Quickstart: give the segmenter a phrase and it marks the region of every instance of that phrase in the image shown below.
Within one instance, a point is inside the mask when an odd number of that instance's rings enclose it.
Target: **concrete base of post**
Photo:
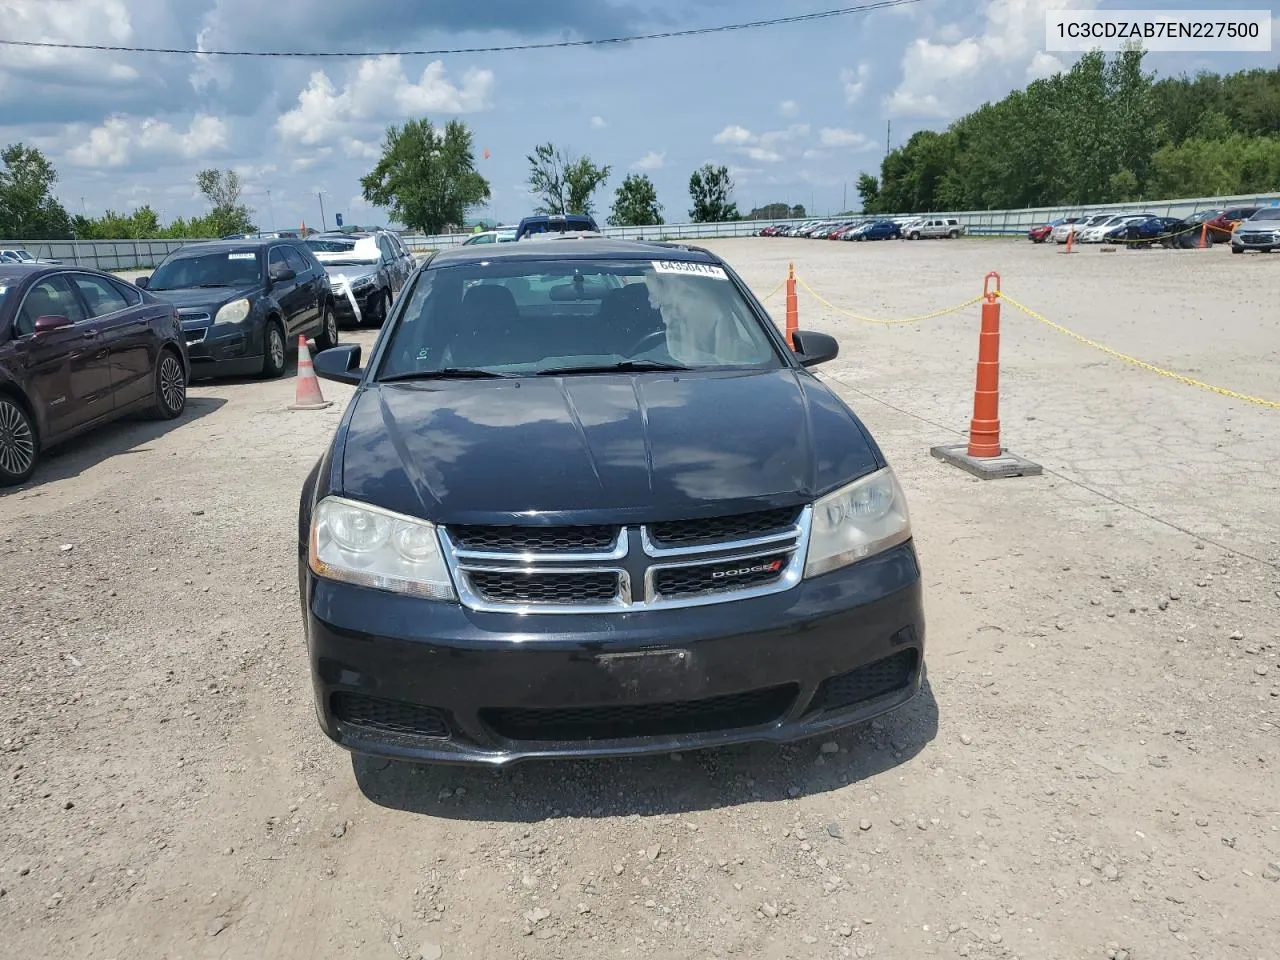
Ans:
[[[1000,456],[987,458],[977,458],[969,456],[967,443],[937,446],[930,449],[931,455],[963,470],[981,479],[998,479],[1025,476],[1037,476],[1042,474],[1042,467],[1002,449]]]

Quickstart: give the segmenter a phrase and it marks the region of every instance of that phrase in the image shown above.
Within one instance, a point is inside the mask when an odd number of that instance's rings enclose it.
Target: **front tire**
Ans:
[[[1242,248],[1236,247],[1233,245],[1231,248],[1231,254],[1241,254],[1244,252]]]
[[[321,326],[320,332],[316,338],[317,352],[333,348],[339,343],[339,335],[335,311],[331,304],[327,303],[322,307]]]
[[[364,325],[373,328],[381,328],[386,318],[389,295],[384,291],[371,297],[368,308],[364,313]]]
[[[908,234],[908,240],[919,240],[921,235],[917,232],[912,232]]]
[[[161,353],[156,366],[155,375],[155,401],[152,411],[153,417],[163,420],[174,420],[184,412],[187,400],[187,374],[179,357],[173,349],[165,348]]]
[[[286,361],[286,347],[283,328],[278,320],[273,319],[268,322],[264,337],[264,353],[262,374],[265,378],[272,379],[281,377],[285,371]]]
[[[33,474],[38,461],[39,447],[35,423],[25,408],[13,397],[0,394],[0,486],[9,486],[23,483]]]

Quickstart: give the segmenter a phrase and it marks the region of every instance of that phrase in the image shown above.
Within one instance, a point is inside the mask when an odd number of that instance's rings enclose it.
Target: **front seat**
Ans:
[[[511,349],[519,319],[519,314],[515,299],[511,292],[502,285],[481,283],[468,289],[462,298],[458,329],[450,346],[453,365],[465,367],[517,362],[518,358],[513,357]]]

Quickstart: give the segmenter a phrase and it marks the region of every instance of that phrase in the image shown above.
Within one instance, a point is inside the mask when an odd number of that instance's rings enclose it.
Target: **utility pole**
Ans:
[[[842,213],[847,212],[848,208],[847,201],[847,181],[844,181],[842,185],[842,202],[841,211]]]
[[[267,189],[266,191],[268,203],[269,213],[271,224],[271,231],[275,233],[277,229],[274,214],[271,195],[271,190]]]
[[[326,220],[323,202],[323,195],[324,191],[318,191],[317,196],[319,200],[322,219],[322,231],[327,231],[327,222]]]
[[[886,144],[886,155],[891,151],[891,120],[887,121]]]

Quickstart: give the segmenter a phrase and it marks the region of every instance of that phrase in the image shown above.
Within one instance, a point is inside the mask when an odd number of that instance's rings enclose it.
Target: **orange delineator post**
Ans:
[[[1074,225],[1069,230],[1066,245],[1066,252],[1071,253],[1073,248],[1074,232]]]
[[[1199,243],[1199,248],[1204,250],[1207,246],[1207,223],[1202,223],[1201,233]]]
[[[794,264],[789,264],[789,271],[786,283],[786,322],[785,335],[788,346],[794,350],[793,334],[798,328],[798,305]]]
[[[984,280],[984,300],[981,311],[981,327],[974,399],[974,413],[971,422],[968,455],[974,458],[993,458],[1001,455],[998,401],[999,373],[1000,305],[999,301],[1000,275],[994,271],[988,273]],[[994,290],[990,289],[990,281],[995,278]]]

